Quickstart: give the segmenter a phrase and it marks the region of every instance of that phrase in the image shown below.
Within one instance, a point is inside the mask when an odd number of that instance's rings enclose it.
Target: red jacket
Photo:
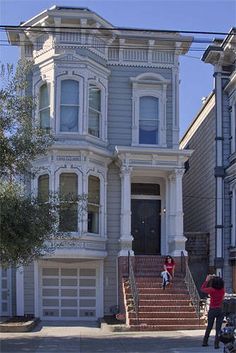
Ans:
[[[210,295],[210,308],[218,308],[222,306],[222,304],[224,297],[225,293],[225,289],[224,288],[220,289],[216,289],[211,287],[207,287],[207,281],[205,281],[202,285],[201,287],[201,291]]]

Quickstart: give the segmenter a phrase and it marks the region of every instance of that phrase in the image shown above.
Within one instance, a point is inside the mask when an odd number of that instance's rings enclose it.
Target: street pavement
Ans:
[[[213,341],[214,329],[208,347],[202,347],[201,344],[204,330],[165,332],[111,332],[107,329],[101,329],[94,324],[90,323],[72,322],[41,322],[32,332],[22,333],[0,333],[1,340],[0,349],[0,353],[210,353],[223,352],[223,344],[219,350],[214,350]]]

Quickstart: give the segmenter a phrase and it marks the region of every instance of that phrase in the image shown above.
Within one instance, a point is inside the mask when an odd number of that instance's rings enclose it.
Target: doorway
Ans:
[[[161,200],[153,199],[131,199],[131,209],[132,213],[131,222],[131,233],[134,239],[132,248],[135,255],[160,255],[160,230],[161,218],[160,214],[161,210]]]

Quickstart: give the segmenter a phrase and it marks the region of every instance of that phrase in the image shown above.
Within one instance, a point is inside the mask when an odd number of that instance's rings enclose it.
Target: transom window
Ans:
[[[99,218],[100,198],[100,181],[98,177],[94,176],[89,176],[88,183],[88,232],[98,234],[99,232]]]
[[[89,87],[89,114],[88,129],[88,133],[94,136],[99,137],[100,137],[100,131],[101,111],[101,90],[96,86],[91,84]]]
[[[78,132],[79,110],[79,82],[78,82],[74,80],[67,79],[69,80],[65,80],[61,81],[61,93],[60,116],[60,131],[65,132]]]
[[[158,144],[159,117],[159,102],[158,98],[150,96],[144,96],[140,98],[139,113],[139,143],[142,144]]]
[[[50,110],[49,95],[49,91],[48,86],[45,82],[40,88],[39,107],[39,108],[40,128],[44,129],[48,132],[50,129]]]
[[[78,232],[78,179],[77,174],[73,173],[62,173],[59,180],[60,200],[59,224],[59,230],[65,232]]]

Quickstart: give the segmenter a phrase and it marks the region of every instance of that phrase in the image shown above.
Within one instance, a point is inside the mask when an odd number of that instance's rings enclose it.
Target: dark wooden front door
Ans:
[[[132,217],[131,218],[131,233],[134,238],[132,247],[135,255],[155,255],[160,254],[160,224],[161,200],[150,200],[136,199],[132,199],[131,202]]]

